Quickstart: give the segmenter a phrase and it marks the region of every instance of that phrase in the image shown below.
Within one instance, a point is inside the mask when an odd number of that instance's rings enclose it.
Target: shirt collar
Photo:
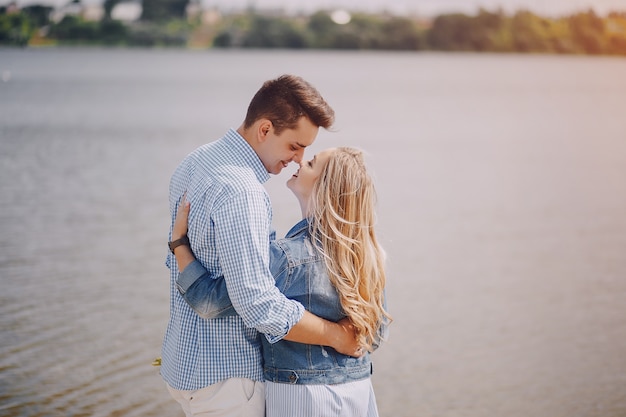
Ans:
[[[246,140],[235,130],[231,128],[227,132],[224,138],[227,143],[233,147],[233,151],[238,155],[240,155],[243,161],[252,168],[259,182],[264,183],[269,180],[270,176],[259,157]]]

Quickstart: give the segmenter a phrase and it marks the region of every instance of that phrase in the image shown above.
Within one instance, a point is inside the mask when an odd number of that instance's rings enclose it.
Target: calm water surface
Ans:
[[[626,417],[626,116],[626,59],[499,55],[235,51],[53,50],[0,50],[0,309],[0,416],[181,416],[151,362],[158,354],[168,315],[168,274],[164,264],[168,223],[167,194],[170,173],[185,154],[240,124],[249,100],[263,80],[288,72],[300,74],[316,85],[338,112],[335,132],[322,132],[309,155],[328,146],[349,145],[364,148],[379,191],[379,232],[389,257],[388,298],[394,322],[390,339],[375,355],[374,380],[381,416],[486,417]],[[269,182],[277,231],[283,234],[300,216],[296,201],[284,186],[295,166]]]

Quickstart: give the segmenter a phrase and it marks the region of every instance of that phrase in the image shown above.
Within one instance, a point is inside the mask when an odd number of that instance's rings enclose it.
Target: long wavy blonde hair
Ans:
[[[392,319],[383,306],[386,277],[384,266],[386,254],[378,242],[374,231],[376,195],[374,185],[366,169],[362,151],[353,148],[339,147],[333,151],[314,186],[311,197],[311,235],[316,245],[323,255],[331,282],[338,291],[342,308],[356,329],[359,344],[369,351],[373,350],[373,345],[378,343],[380,326],[384,322]]]

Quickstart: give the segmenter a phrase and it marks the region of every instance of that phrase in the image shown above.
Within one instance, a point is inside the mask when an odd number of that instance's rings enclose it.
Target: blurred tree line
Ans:
[[[615,12],[601,18],[592,11],[582,12],[559,18],[546,18],[527,11],[519,11],[511,16],[499,11],[480,10],[475,16],[458,13],[440,15],[428,21],[407,17],[379,14],[354,13],[346,24],[336,24],[329,12],[321,11],[305,16],[270,15],[252,10],[223,16],[208,24],[199,15],[189,16],[187,12],[188,0],[144,0],[142,17],[138,22],[124,23],[111,19],[111,9],[121,0],[104,0],[105,17],[97,22],[88,21],[76,16],[67,16],[57,23],[49,21],[49,10],[42,6],[23,7],[19,12],[8,13],[6,9],[0,8],[0,44],[20,45],[33,44],[33,39],[45,39],[58,44],[99,44],[151,46],[157,45],[232,48],[350,49],[355,50],[458,51],[626,55],[626,13]]]
[[[142,0],[142,14],[140,20],[135,22],[125,22],[113,19],[111,13],[115,6],[124,0],[103,0],[103,17],[99,20],[87,19],[79,14],[69,13],[57,21],[51,18],[54,9],[48,6],[34,5],[18,9],[12,5],[0,7],[0,45],[26,46],[69,45],[100,45],[123,46],[168,46],[183,47],[187,45],[188,38],[194,27],[187,21],[186,14],[187,0]],[[69,4],[81,5],[81,0],[71,0]]]
[[[437,17],[425,33],[427,46],[432,50],[455,51],[505,52],[559,53],[588,54],[615,54],[626,55],[626,13],[611,13],[605,18],[599,17],[592,11],[578,13],[558,19],[545,18],[527,11],[519,11],[510,17],[500,12],[495,13],[482,10],[475,16],[468,16],[461,14],[448,14]]]

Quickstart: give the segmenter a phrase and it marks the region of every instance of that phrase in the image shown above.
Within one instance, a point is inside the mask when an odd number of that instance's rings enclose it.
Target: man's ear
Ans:
[[[259,124],[258,127],[258,132],[259,142],[264,142],[267,138],[273,126],[272,122],[268,119],[262,119]]]

